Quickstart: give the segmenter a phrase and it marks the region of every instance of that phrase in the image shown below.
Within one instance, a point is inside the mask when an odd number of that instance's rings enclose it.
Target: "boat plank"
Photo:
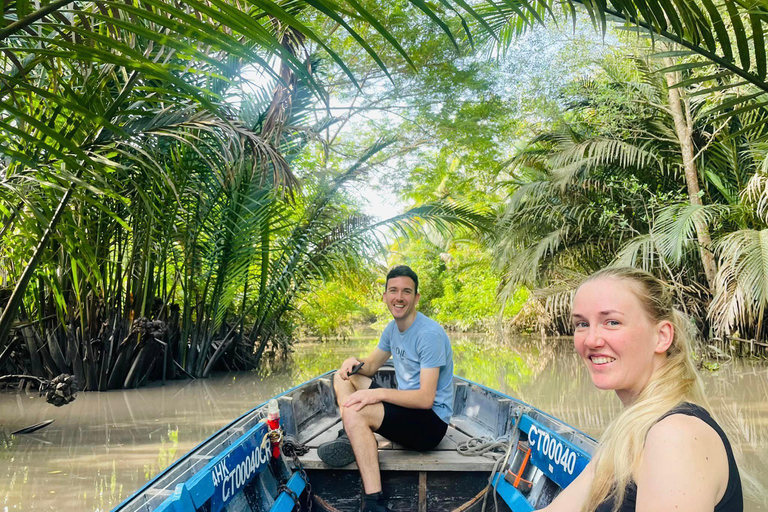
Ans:
[[[300,438],[305,445],[310,446],[318,446],[315,443],[317,439],[331,433],[335,433],[333,438],[335,438],[338,431],[341,427],[341,420],[340,416],[336,415],[319,414],[314,417],[314,422],[300,431]]]
[[[432,451],[455,451],[458,445],[468,440],[469,436],[459,431],[451,425],[449,426],[444,438]],[[342,427],[340,420],[327,428],[324,432],[313,437],[308,441],[303,444],[310,448],[316,448],[321,444],[336,439],[339,431]],[[379,450],[400,450],[404,449],[402,446],[376,434],[377,441]]]
[[[303,444],[310,448],[316,448],[321,444],[337,439],[339,431],[342,427],[341,423],[339,420],[325,431],[309,440],[309,441]],[[401,448],[403,447],[389,440],[378,434],[375,434],[377,441],[379,450],[403,449]]]
[[[492,431],[484,425],[472,419],[465,416],[454,416],[451,421],[456,431],[468,437],[488,437],[495,438]]]
[[[418,512],[427,512],[427,473],[424,471],[419,471],[418,496]]]
[[[436,448],[436,450],[456,450],[458,445],[467,441],[471,438],[464,433],[458,430],[452,425],[450,425],[447,430],[445,436],[441,442]]]
[[[312,448],[317,448],[321,444],[331,441],[337,438],[339,430],[342,426],[340,422],[338,422],[328,428],[323,432],[304,443],[307,447]]]
[[[381,471],[489,471],[493,469],[494,461],[490,458],[479,456],[465,456],[453,451],[439,451],[419,452],[407,450],[381,450],[379,454],[379,462]],[[320,460],[315,449],[311,449],[308,453],[300,457],[303,466],[308,469],[333,469]],[[357,465],[353,463],[340,469],[351,470],[357,469]]]

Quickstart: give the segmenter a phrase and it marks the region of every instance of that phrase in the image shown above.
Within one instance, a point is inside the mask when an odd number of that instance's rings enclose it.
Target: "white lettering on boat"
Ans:
[[[548,459],[556,466],[561,466],[568,475],[574,475],[577,458],[577,453],[564,444],[545,430],[540,430],[533,424],[528,433],[529,446],[540,454]]]
[[[218,487],[223,480],[230,472],[226,465],[226,461],[222,460],[212,469],[211,473],[214,487]]]
[[[271,447],[267,437],[265,435],[265,442],[256,448],[230,471],[226,466],[225,461],[221,461],[212,471],[213,483],[215,487],[221,486],[221,492],[222,502],[225,503],[233,496],[240,491],[243,486],[248,483],[253,475],[257,473],[259,468],[270,460],[271,454]]]

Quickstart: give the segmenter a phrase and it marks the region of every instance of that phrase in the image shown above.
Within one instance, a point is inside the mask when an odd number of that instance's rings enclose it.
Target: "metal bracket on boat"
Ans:
[[[524,415],[529,413],[532,409],[531,407],[520,404],[513,409],[511,414],[514,419],[513,427],[511,433],[510,444],[514,444],[512,442],[517,435],[519,438],[519,428],[521,420]]]
[[[515,419],[513,427],[510,434],[510,440],[508,449],[501,467],[502,471],[506,470],[510,455],[517,444],[517,439],[519,439],[519,428],[522,417],[526,414],[530,412],[533,408],[520,404],[515,407],[512,412],[512,415]]]
[[[283,440],[284,434],[282,429],[278,428],[279,429],[273,429],[269,431],[266,437],[268,437],[270,442],[271,442],[272,446],[277,445]]]
[[[519,404],[512,410],[512,416],[516,419],[516,423],[519,423],[520,419],[524,413],[525,415],[533,409],[531,407]]]

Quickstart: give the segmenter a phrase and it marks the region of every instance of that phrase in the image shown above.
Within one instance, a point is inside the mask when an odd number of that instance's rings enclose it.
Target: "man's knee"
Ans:
[[[363,426],[373,431],[379,428],[383,420],[384,412],[384,407],[380,404],[371,404],[358,411],[352,408],[343,407],[341,411],[342,421],[345,429],[353,429],[363,427]]]
[[[341,413],[342,419],[345,429],[351,429],[368,426],[368,419],[364,409],[357,411],[351,408],[343,407]]]
[[[342,379],[339,372],[335,372],[333,380],[334,389],[337,393],[341,390],[352,392],[363,389],[369,389],[373,380],[369,377],[358,375],[354,375],[346,380]]]
[[[339,372],[337,371],[334,375],[333,379],[333,383],[334,389],[338,391],[340,386],[345,382],[341,378]]]
[[[353,382],[350,380],[343,380],[337,371],[334,375],[333,383],[334,389],[337,395],[341,392],[348,392],[346,393],[354,392],[356,389]]]

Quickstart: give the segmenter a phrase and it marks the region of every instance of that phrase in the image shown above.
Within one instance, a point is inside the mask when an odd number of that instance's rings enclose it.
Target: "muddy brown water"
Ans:
[[[173,382],[165,386],[113,392],[80,394],[75,402],[58,410],[34,394],[0,393],[0,510],[4,512],[22,510],[109,511],[158,472],[239,415],[272,396],[334,367],[349,355],[364,354],[376,344],[374,338],[361,338],[342,343],[300,343],[289,359],[273,363],[260,372],[217,375],[205,380]],[[520,398],[596,437],[621,408],[615,394],[595,389],[568,341],[549,341],[545,344],[522,340],[492,342],[479,335],[452,335],[456,374]],[[746,512],[768,511],[768,446],[768,361],[738,360],[720,364],[719,370],[702,372],[711,405],[744,453],[742,466],[758,483],[753,497],[746,499]],[[55,423],[36,433],[20,436],[9,435],[13,430],[51,418]]]

